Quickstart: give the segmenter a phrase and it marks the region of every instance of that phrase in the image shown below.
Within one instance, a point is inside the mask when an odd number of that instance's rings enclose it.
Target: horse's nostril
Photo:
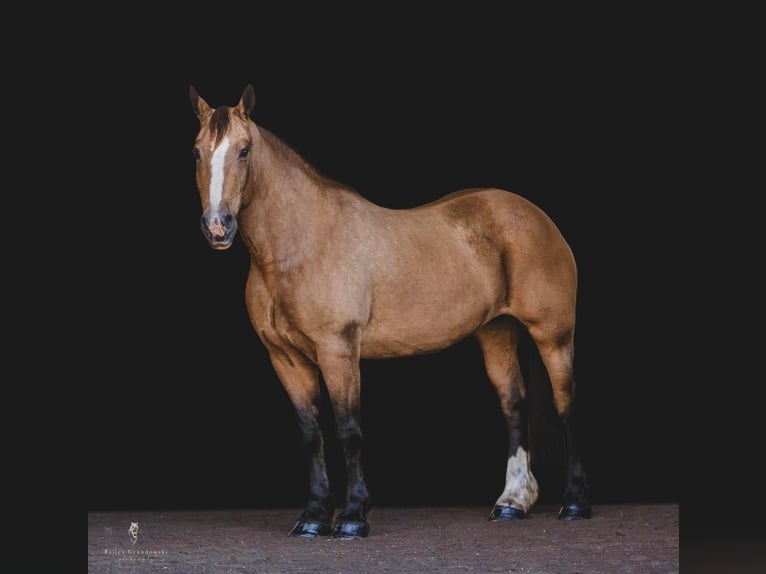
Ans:
[[[237,226],[236,217],[231,213],[220,211],[205,212],[201,218],[201,223],[203,234],[207,237],[216,241],[222,241],[236,232]]]
[[[213,236],[217,239],[222,238],[226,235],[226,229],[217,221],[213,222],[208,228],[212,236]]]

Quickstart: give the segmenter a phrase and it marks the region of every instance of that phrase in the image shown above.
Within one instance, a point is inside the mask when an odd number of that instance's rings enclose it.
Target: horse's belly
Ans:
[[[397,230],[399,239],[390,243],[396,247],[381,250],[373,260],[372,294],[369,319],[363,333],[361,350],[362,356],[370,358],[405,356],[441,350],[464,338],[493,318],[505,303],[507,288],[501,251],[491,246],[478,249],[468,238],[464,228],[446,223],[439,214],[431,219],[420,219]]]
[[[394,297],[376,297],[373,304],[370,320],[364,331],[361,344],[361,355],[366,358],[377,358],[396,357],[427,353],[446,348],[469,335],[494,316],[496,301],[487,291],[486,287],[465,281],[456,285],[440,285],[424,294],[421,290],[404,288]]]

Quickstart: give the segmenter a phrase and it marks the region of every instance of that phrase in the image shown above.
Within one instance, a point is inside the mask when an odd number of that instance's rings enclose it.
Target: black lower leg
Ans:
[[[310,537],[330,534],[334,506],[329,486],[329,482],[326,471],[322,434],[316,418],[313,414],[298,412],[298,417],[303,446],[307,456],[309,472],[309,502],[290,533],[291,536]]]
[[[338,436],[344,453],[347,475],[347,487],[345,507],[337,516],[333,536],[337,538],[362,538],[367,536],[369,532],[369,526],[367,520],[367,514],[370,504],[368,489],[364,481],[361,462],[361,452],[362,434],[358,421],[353,417],[338,419],[337,426]]]
[[[559,518],[569,520],[584,518],[590,518],[591,514],[590,492],[585,469],[578,451],[575,435],[575,421],[573,416],[574,412],[570,411],[569,416],[563,419],[564,433],[566,441],[567,461],[564,502],[559,514]]]

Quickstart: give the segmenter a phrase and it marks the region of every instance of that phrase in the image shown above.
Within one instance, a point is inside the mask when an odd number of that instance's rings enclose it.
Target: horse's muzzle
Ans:
[[[204,212],[201,218],[201,226],[202,232],[212,248],[219,250],[223,250],[229,248],[232,244],[237,231],[237,224],[236,219],[232,214],[227,211]]]

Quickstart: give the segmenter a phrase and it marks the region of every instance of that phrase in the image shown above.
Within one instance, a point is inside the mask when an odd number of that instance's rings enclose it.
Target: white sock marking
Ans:
[[[515,455],[508,458],[505,489],[496,502],[497,506],[510,506],[528,512],[538,498],[538,484],[530,469],[528,453],[522,447],[518,447]]]

